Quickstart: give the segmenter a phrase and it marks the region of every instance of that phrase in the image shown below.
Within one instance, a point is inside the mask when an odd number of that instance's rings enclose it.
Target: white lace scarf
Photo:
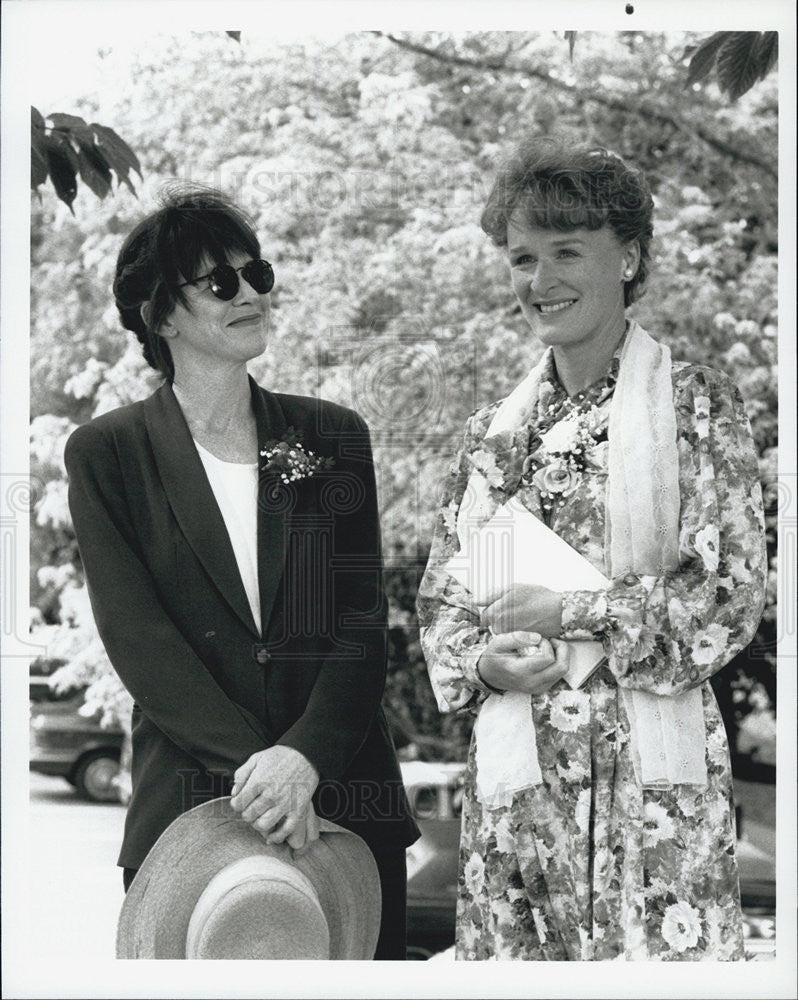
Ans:
[[[605,558],[611,579],[628,575],[659,577],[678,567],[679,493],[676,417],[673,402],[670,350],[655,341],[633,320],[621,352],[618,381],[610,404]],[[679,695],[659,696],[620,685],[620,691],[630,724],[632,754],[636,776],[643,787],[668,787],[680,783],[706,784],[705,746],[706,741],[701,689],[697,687]],[[483,804],[493,807],[508,805],[516,792],[542,782],[531,709],[531,696],[522,692],[489,695],[481,707],[476,729],[477,792]],[[525,380],[504,400],[491,421],[486,437],[521,428],[531,419],[537,406],[540,381],[549,364],[550,348]],[[474,469],[467,486],[468,503],[461,504],[456,528],[460,539],[492,513],[487,479]]]

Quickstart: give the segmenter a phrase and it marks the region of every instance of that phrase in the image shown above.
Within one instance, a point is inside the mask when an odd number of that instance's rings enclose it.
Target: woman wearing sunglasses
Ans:
[[[212,798],[231,795],[233,808],[270,842],[305,849],[319,836],[319,815],[362,835],[375,856],[381,877],[384,910],[376,958],[404,958],[405,848],[419,836],[407,806],[391,738],[380,705],[386,670],[386,627],[375,482],[367,427],[355,412],[325,401],[264,390],[247,374],[247,363],[265,351],[274,276],[247,216],[217,192],[194,189],[172,195],[130,233],[119,254],[113,291],[123,326],[137,334],[146,360],[164,379],[151,397],[105,414],[76,429],[65,449],[71,510],[97,626],[112,664],[134,699],[132,789],[120,859],[126,889],[158,836],[181,813]]]

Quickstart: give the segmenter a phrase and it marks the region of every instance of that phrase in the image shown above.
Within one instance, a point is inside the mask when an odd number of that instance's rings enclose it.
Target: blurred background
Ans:
[[[66,70],[61,89],[41,87],[33,117],[31,227],[31,469],[35,497],[31,533],[31,639],[42,651],[31,672],[33,794],[48,810],[70,793],[64,777],[87,799],[125,801],[130,700],[112,670],[95,631],[67,506],[62,446],[74,426],[104,411],[147,395],[157,386],[135,340],[119,323],[110,290],[118,248],[136,221],[155,206],[162,185],[175,179],[218,186],[251,213],[276,274],[269,350],[250,367],[259,383],[276,390],[318,395],[355,407],[370,424],[377,468],[391,615],[389,677],[384,701],[422,819],[432,822],[410,872],[426,870],[429,924],[453,919],[452,858],[435,866],[456,841],[458,775],[474,718],[438,713],[427,678],[414,615],[415,592],[425,563],[440,487],[470,411],[509,392],[541,354],[512,296],[506,262],[477,225],[498,160],[523,136],[550,135],[608,146],[645,171],[657,203],[651,280],[632,314],[678,358],[722,368],[738,382],[752,422],[766,502],[770,577],[767,608],[756,639],[713,682],[726,721],[751,862],[748,899],[751,936],[770,940],[775,842],[775,640],[777,472],[777,91],[775,39],[766,33],[538,32],[357,34],[276,42],[260,32],[219,32],[139,36],[88,50]],[[420,939],[420,953],[447,946],[444,937]]]

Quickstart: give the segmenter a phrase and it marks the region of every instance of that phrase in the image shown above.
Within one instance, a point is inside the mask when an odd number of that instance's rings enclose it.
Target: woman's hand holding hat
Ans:
[[[556,652],[550,642],[537,633],[521,631],[493,636],[478,661],[477,672],[486,684],[501,691],[520,691],[531,694],[542,694],[566,674],[568,649],[564,643],[557,643]]]
[[[231,804],[235,811],[271,844],[286,842],[294,849],[301,849],[309,842],[318,838],[318,821],[311,801],[320,777],[311,763],[298,751],[290,747],[278,745],[253,754],[236,772]]]
[[[514,584],[495,601],[484,609],[481,616],[482,625],[490,627],[495,634],[504,634],[521,630],[538,633],[548,638],[559,636],[562,630],[562,595],[543,586],[527,584]]]
[[[312,802],[310,801],[306,815],[304,829],[301,824],[295,833],[287,838],[288,844],[299,854],[304,853],[314,841],[318,840],[320,835],[320,825],[319,818],[315,812]]]
[[[374,956],[380,929],[381,890],[379,872],[371,851],[357,835],[326,820],[315,820],[317,843],[310,849],[289,850],[283,845],[270,845],[232,809],[229,798],[208,801],[181,815],[167,828],[149,852],[125,896],[117,933],[117,957],[127,959],[334,959],[369,960]]]

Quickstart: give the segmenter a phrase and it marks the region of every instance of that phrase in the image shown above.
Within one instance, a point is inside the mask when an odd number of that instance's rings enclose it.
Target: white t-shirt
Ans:
[[[220,460],[194,440],[211,487],[225,523],[248,600],[258,631],[262,631],[258,577],[257,536],[258,466],[256,462],[241,464]]]

